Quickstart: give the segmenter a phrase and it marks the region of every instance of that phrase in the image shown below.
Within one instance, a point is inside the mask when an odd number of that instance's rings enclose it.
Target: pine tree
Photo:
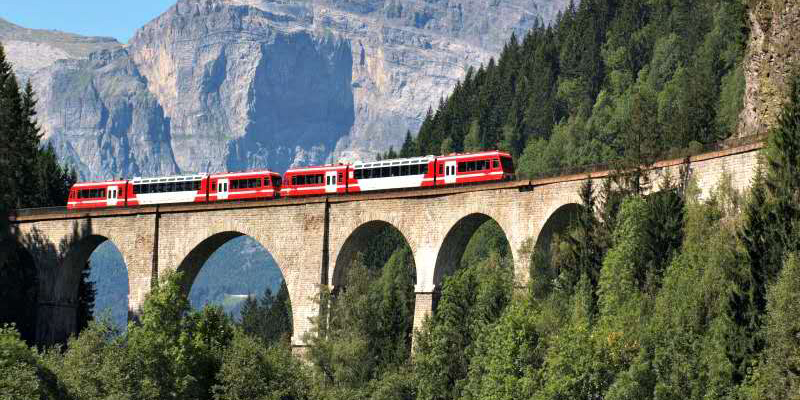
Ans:
[[[419,155],[417,150],[415,141],[411,135],[411,132],[407,130],[404,142],[400,151],[399,156],[402,158],[406,158],[415,156]]]
[[[470,124],[468,132],[464,140],[464,152],[475,152],[481,150],[480,124],[478,120],[474,119]]]
[[[450,154],[454,152],[454,143],[452,138],[448,137],[447,136],[442,143],[440,151],[438,154],[442,155],[446,155]]]
[[[96,295],[96,291],[94,282],[90,281],[90,271],[91,267],[89,261],[87,261],[81,273],[81,277],[78,288],[78,306],[76,314],[76,325],[78,332],[79,332],[88,327],[90,322],[93,321],[93,312]]]
[[[765,183],[769,194],[775,201],[773,213],[777,226],[781,228],[776,245],[784,247],[784,251],[793,251],[798,248],[797,237],[792,230],[800,218],[800,77],[793,81],[789,98],[778,119],[776,126],[769,135],[766,151],[767,170]]]

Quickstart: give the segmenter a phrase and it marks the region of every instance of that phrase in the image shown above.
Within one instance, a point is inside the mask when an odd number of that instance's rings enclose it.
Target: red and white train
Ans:
[[[282,179],[280,174],[266,170],[205,175],[193,175],[100,182],[78,183],[71,188],[67,209],[77,209],[112,207],[130,207],[142,205],[177,203],[202,203],[209,202],[356,193],[398,189],[436,187],[452,185],[509,180],[513,179],[515,173],[512,158],[509,154],[497,150],[470,154],[454,154],[440,157],[432,156],[298,168],[288,170]]]

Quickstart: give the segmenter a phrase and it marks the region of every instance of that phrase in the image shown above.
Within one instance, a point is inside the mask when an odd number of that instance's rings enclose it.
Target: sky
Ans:
[[[0,17],[13,23],[27,28],[50,29],[90,36],[102,36],[113,37],[123,43],[127,43],[137,29],[161,14],[174,4],[177,0],[0,0]]]

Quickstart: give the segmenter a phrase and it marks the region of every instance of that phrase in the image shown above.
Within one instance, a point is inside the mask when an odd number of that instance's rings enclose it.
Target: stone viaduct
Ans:
[[[496,221],[505,233],[512,251],[515,274],[519,282],[527,281],[531,244],[543,246],[578,207],[580,186],[587,179],[603,179],[609,174],[605,171],[529,181],[355,195],[196,205],[171,205],[73,212],[63,210],[20,210],[11,217],[11,229],[39,269],[39,291],[38,334],[42,342],[62,341],[75,330],[75,308],[81,268],[98,245],[109,239],[118,248],[126,264],[129,278],[129,315],[136,315],[152,285],[169,271],[185,272],[187,291],[200,269],[213,252],[232,238],[247,235],[259,242],[274,257],[288,286],[293,314],[293,346],[302,351],[304,334],[313,327],[309,318],[317,315],[320,285],[342,286],[343,271],[373,234],[388,225],[402,233],[412,250],[417,280],[414,325],[418,327],[426,315],[434,311],[436,292],[444,277],[457,266],[468,241],[479,226],[490,219]],[[705,194],[716,187],[722,176],[729,175],[734,188],[742,190],[749,185],[758,164],[760,142],[683,159],[664,161],[655,165],[652,174],[690,175]]]

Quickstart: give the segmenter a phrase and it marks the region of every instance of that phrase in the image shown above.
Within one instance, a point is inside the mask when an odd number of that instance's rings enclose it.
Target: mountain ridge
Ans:
[[[498,53],[512,31],[520,33],[552,16],[567,3],[563,0],[507,0],[488,3],[477,1],[316,0],[300,3],[276,0],[182,0],[138,30],[126,46],[105,38],[75,39],[78,35],[68,36],[76,42],[100,43],[94,52],[70,53],[48,42],[20,41],[21,34],[0,33],[0,42],[14,42],[9,57],[25,78],[30,77],[40,98],[39,115],[47,139],[54,144],[61,157],[77,167],[82,179],[246,169],[267,167],[280,171],[289,167],[345,159],[368,159],[392,146],[399,146],[407,130],[417,131],[428,108],[450,92],[469,67],[476,67]],[[42,44],[54,50],[39,59],[19,49]]]

